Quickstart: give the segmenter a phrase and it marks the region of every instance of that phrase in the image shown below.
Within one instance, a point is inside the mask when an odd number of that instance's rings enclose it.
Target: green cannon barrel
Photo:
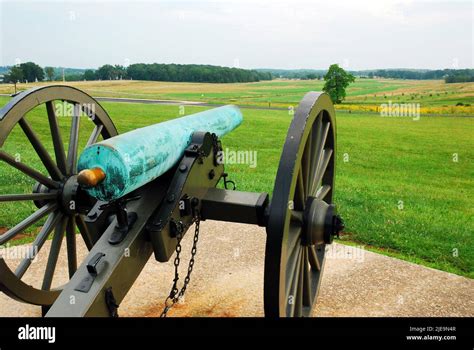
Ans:
[[[110,201],[121,197],[155,179],[173,167],[182,157],[186,148],[190,144],[192,135],[195,131],[203,131],[214,133],[220,138],[239,126],[243,120],[241,112],[236,106],[228,105],[138,129],[110,138],[87,147],[80,156],[78,163],[78,171],[86,169],[100,169],[105,175],[101,182],[94,186],[86,189],[91,196],[104,201]]]

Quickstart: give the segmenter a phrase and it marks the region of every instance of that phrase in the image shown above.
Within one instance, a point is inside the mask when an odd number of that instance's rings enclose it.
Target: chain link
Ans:
[[[195,256],[197,252],[197,243],[199,239],[200,219],[199,214],[197,214],[195,220],[195,231],[193,241],[193,245],[191,251],[191,257],[189,261],[187,272],[182,288],[179,291],[178,286],[179,276],[180,254],[182,249],[181,242],[183,236],[181,231],[177,235],[176,257],[174,258],[175,276],[173,280],[173,284],[169,295],[165,301],[165,305],[160,317],[166,317],[168,312],[184,295],[188,286],[193,269],[195,261]]]

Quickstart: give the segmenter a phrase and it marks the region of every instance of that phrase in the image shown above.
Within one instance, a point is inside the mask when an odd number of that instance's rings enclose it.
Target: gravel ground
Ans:
[[[474,316],[474,280],[340,244],[334,244],[328,254],[317,306],[313,315],[320,316]],[[220,317],[249,316],[263,316],[263,272],[265,233],[264,229],[249,225],[203,221],[195,266],[185,300],[169,312],[169,316],[213,316]],[[173,266],[171,261],[165,264],[156,262],[152,257],[119,308],[120,316],[137,316],[156,317],[161,313],[163,302],[169,292],[173,276]],[[0,316],[40,316],[39,307],[18,303],[0,292]],[[47,255],[41,254],[25,276],[25,280],[36,286],[42,275]],[[66,281],[67,268],[64,243],[54,284],[59,285]],[[192,241],[191,230],[183,241],[184,260],[182,264],[187,263]],[[78,249],[81,257],[86,255],[85,246],[79,245]]]

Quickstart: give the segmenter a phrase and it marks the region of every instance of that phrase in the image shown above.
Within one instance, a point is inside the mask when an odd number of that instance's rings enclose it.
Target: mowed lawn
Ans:
[[[474,278],[474,204],[474,119],[458,117],[422,117],[418,122],[408,118],[384,118],[369,114],[345,113],[339,112],[337,116],[338,134],[336,193],[336,203],[346,222],[346,233],[341,239],[349,244],[358,244],[392,255],[447,271]],[[257,168],[239,164],[227,166],[227,171],[239,190],[271,192],[283,144],[291,118],[286,111],[277,111],[244,109],[244,123],[236,130],[223,138],[223,149],[257,151]],[[121,133],[178,116],[179,106],[168,106],[115,103],[103,103]],[[0,167],[0,194],[29,192],[33,183],[18,172],[2,163]],[[2,149],[21,156],[21,160],[44,171],[32,148],[26,142],[21,130],[15,130]],[[9,204],[1,203],[0,208],[0,229],[10,227],[33,211],[31,203]],[[28,119],[46,143],[48,128],[44,110],[38,109],[28,115]],[[204,110],[198,107],[185,107],[186,114]],[[92,123],[84,117],[81,125],[90,131]],[[67,141],[66,130],[69,122],[66,118],[60,121]],[[81,129],[81,139],[84,145],[89,132]],[[33,231],[17,242],[29,241]],[[1,97],[0,105],[4,105],[9,98]]]

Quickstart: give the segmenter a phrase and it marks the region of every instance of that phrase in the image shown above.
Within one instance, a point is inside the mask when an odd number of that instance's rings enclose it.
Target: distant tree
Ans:
[[[99,79],[106,80],[114,80],[122,78],[123,79],[128,77],[126,68],[120,65],[116,65],[114,66],[107,64],[100,67],[99,68],[95,73],[95,77]]]
[[[102,80],[106,80],[115,79],[115,68],[111,65],[107,64],[100,67],[99,68],[96,73],[98,78]]]
[[[84,79],[84,74],[80,73],[77,73],[73,74],[69,74],[65,75],[65,81],[83,81]]]
[[[92,70],[89,69],[84,72],[84,79],[88,81],[96,80],[96,73]]]
[[[143,64],[133,64],[129,66],[128,65],[127,70],[128,76],[134,79],[135,80],[152,80],[148,78],[147,67],[147,65]]]
[[[38,65],[32,62],[28,62],[20,64],[20,67],[23,72],[23,79],[27,80],[29,82],[33,82],[37,80],[39,81],[43,81],[44,77],[44,72],[42,68]]]
[[[22,69],[18,66],[13,66],[10,70],[4,77],[4,81],[6,82],[13,83],[14,85],[15,95],[17,92],[17,83],[22,81],[23,79],[23,73]]]
[[[52,81],[54,79],[55,73],[54,68],[52,67],[45,67],[45,69],[44,70],[49,81]]]
[[[116,65],[114,66],[113,79],[123,79],[127,78],[127,72],[126,68],[120,65]]]
[[[323,90],[329,94],[333,103],[338,104],[342,102],[345,98],[346,94],[345,90],[349,84],[355,81],[355,77],[351,74],[347,72],[337,64],[332,64],[327,73],[324,77],[325,83]]]

